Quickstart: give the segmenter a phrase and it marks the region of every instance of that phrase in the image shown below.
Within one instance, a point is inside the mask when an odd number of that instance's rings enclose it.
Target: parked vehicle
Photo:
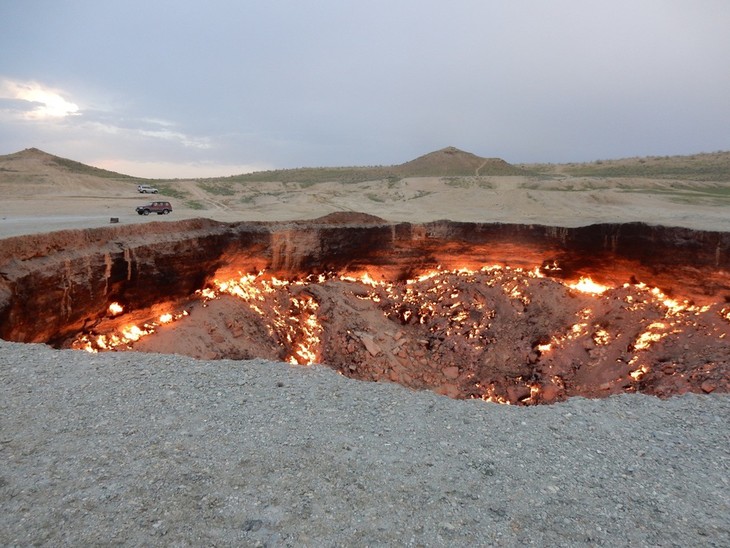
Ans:
[[[156,213],[160,215],[172,213],[172,207],[170,202],[162,201],[156,201],[136,207],[136,210],[139,215],[148,215],[151,213]]]
[[[137,188],[139,193],[151,193],[156,194],[158,193],[158,189],[149,185],[143,184],[137,186]]]

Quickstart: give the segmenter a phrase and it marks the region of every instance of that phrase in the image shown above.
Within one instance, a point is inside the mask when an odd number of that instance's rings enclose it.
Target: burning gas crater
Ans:
[[[303,365],[322,363],[347,376],[363,380],[396,382],[415,389],[430,389],[453,398],[476,398],[498,403],[527,405],[559,401],[571,396],[601,397],[622,392],[643,392],[663,397],[686,392],[730,392],[730,305],[724,302],[700,306],[669,296],[636,280],[614,287],[598,284],[589,278],[567,281],[554,277],[560,269],[554,264],[528,270],[490,265],[477,270],[434,270],[405,281],[378,280],[363,272],[351,275],[323,274],[285,281],[263,272],[218,281],[151,319],[151,310],[126,311],[115,302],[102,322],[64,345],[89,351],[128,350],[184,354],[204,359],[257,357]]]

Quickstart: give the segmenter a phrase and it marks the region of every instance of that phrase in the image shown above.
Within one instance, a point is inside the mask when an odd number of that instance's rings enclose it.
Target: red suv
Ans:
[[[165,201],[155,201],[147,204],[136,207],[136,210],[139,215],[149,215],[150,213],[165,214],[172,212],[172,207],[170,203]]]

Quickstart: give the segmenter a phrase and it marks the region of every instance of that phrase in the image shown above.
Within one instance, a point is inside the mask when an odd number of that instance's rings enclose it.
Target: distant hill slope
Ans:
[[[719,151],[712,153],[700,153],[691,155],[635,157],[622,159],[602,160],[586,163],[550,164],[525,164],[520,166],[530,171],[543,175],[567,175],[579,177],[586,177],[621,178],[625,177],[700,181],[707,182],[730,182],[730,151]]]
[[[0,174],[22,173],[26,175],[38,175],[47,176],[55,170],[68,174],[73,174],[98,177],[108,179],[119,179],[132,180],[137,178],[122,174],[98,168],[47,153],[36,148],[30,148],[22,151],[0,157]]]

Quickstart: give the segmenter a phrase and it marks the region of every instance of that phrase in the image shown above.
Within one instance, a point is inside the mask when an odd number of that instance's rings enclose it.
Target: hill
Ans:
[[[0,173],[4,176],[11,176],[15,173],[27,178],[31,176],[46,177],[55,171],[61,174],[66,174],[90,176],[108,179],[136,180],[137,178],[87,165],[82,163],[50,154],[36,148],[30,148],[8,155],[0,156]]]
[[[524,175],[553,177],[558,176],[611,178],[638,178],[714,182],[730,182],[730,150],[689,155],[636,157],[604,160],[582,163],[553,163],[513,165],[500,158],[486,158],[449,146],[398,165],[387,166],[309,167],[273,170],[204,179],[198,179],[202,182],[279,182],[284,183],[295,182],[305,186],[323,182],[355,183],[378,180],[395,180],[412,177],[456,177]],[[87,180],[96,178],[129,182],[175,182],[168,179],[145,179],[98,168],[72,160],[50,154],[36,148],[30,148],[0,157],[0,182],[17,182],[62,180],[72,176]]]
[[[296,182],[306,184],[334,181],[345,183],[356,183],[370,180],[397,179],[413,177],[458,177],[500,175],[525,175],[529,173],[523,169],[514,166],[499,158],[485,158],[451,147],[446,147],[401,164],[389,166],[298,168],[249,173],[224,179],[240,182]]]
[[[156,221],[199,218],[203,217],[224,222],[271,220],[289,221],[321,217],[328,214],[359,212],[392,221],[427,222],[442,219],[483,222],[521,222],[570,226],[601,222],[643,222],[725,231],[730,230],[727,212],[730,205],[730,179],[726,165],[730,152],[667,159],[612,161],[589,164],[555,164],[512,166],[501,160],[484,158],[449,147],[396,166],[305,168],[264,172],[220,178],[161,180],[143,180],[89,166],[32,149],[0,157],[0,236],[70,228],[106,226],[111,218],[118,218],[120,223],[138,223],[150,221],[135,212],[135,207],[151,197],[137,193],[137,183],[152,182],[159,190],[158,198],[172,201],[175,215],[160,216]],[[661,170],[663,179],[635,176],[647,164]],[[673,171],[685,170],[683,179],[666,179]],[[601,169],[610,169],[611,177],[603,178],[595,173]],[[516,176],[498,176],[511,173],[523,173]]]
[[[458,149],[451,146],[422,156],[392,168],[403,177],[463,176],[498,175],[526,175],[525,171],[510,164],[499,158],[484,158]]]

